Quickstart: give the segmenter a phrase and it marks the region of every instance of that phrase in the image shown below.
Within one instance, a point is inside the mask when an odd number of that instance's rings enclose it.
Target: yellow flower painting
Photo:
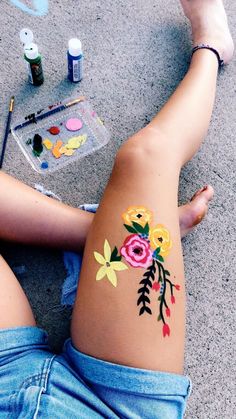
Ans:
[[[114,287],[117,287],[117,278],[116,271],[122,271],[128,269],[128,267],[122,262],[118,260],[113,260],[112,251],[111,253],[111,248],[108,241],[106,240],[105,239],[104,246],[104,256],[99,253],[95,251],[94,256],[97,262],[101,265],[102,265],[99,269],[96,276],[96,280],[99,281],[106,277],[111,283]],[[120,259],[116,257],[115,257],[114,259]]]
[[[161,224],[159,224],[150,230],[150,235],[149,237],[151,246],[153,249],[160,248],[160,252],[159,254],[163,257],[164,257],[168,256],[169,252],[172,247],[172,240],[171,242],[169,231]]]
[[[148,223],[150,223],[152,219],[152,212],[144,207],[140,206],[132,206],[127,209],[125,213],[122,214],[122,217],[126,225],[128,225],[132,226],[132,223],[135,222],[142,226],[143,227]]]

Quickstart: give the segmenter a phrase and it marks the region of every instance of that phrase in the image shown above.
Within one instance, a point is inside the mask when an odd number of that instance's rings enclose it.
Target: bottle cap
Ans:
[[[36,44],[32,43],[25,45],[24,52],[25,54],[28,59],[33,60],[37,58],[38,58],[39,54],[38,50],[38,46]]]
[[[25,45],[27,45],[33,42],[33,38],[34,38],[33,32],[29,29],[27,28],[23,28],[20,32],[20,38],[21,42]]]
[[[76,57],[82,54],[82,45],[80,40],[76,38],[73,38],[69,40],[69,54],[75,57]]]

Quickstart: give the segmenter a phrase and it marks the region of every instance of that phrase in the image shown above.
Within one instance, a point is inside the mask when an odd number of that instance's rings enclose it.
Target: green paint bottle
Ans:
[[[28,68],[28,78],[30,83],[36,86],[43,84],[44,80],[43,70],[42,65],[42,58],[38,51],[38,47],[35,43],[30,43],[24,46],[24,59],[26,60]]]

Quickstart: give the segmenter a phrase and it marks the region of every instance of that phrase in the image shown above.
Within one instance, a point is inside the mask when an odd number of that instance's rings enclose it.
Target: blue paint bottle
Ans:
[[[77,82],[81,81],[83,76],[83,58],[81,41],[78,39],[74,38],[69,41],[69,48],[67,53],[68,59],[68,76],[69,80],[76,83]]]

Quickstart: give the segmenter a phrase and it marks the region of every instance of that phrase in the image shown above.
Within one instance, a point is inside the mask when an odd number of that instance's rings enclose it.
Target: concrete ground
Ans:
[[[13,93],[16,98],[14,120],[44,106],[77,93],[86,95],[106,124],[111,134],[111,143],[98,152],[73,165],[53,175],[44,178],[32,170],[15,143],[14,139],[10,136],[4,167],[5,171],[31,185],[38,182],[61,196],[64,201],[72,205],[78,205],[85,202],[98,202],[110,174],[115,153],[119,146],[130,134],[144,126],[162,106],[185,73],[190,53],[190,38],[188,25],[176,0],[148,0],[144,2],[135,0],[79,1],[68,0],[63,2],[48,0],[49,9],[45,16],[32,16],[14,5],[15,1],[2,0],[0,19],[1,34],[0,113],[0,128],[3,133],[9,98]],[[236,60],[219,76],[217,99],[211,126],[206,140],[199,153],[182,171],[180,185],[180,203],[185,202],[196,189],[207,183],[214,185],[216,194],[207,218],[196,231],[183,240],[183,247],[186,270],[188,307],[187,316],[186,373],[193,379],[193,390],[186,415],[187,419],[230,419],[236,416],[235,359],[235,196],[235,157],[236,107],[235,84]],[[19,279],[31,302],[39,325],[45,327],[49,331],[54,349],[58,350],[69,333],[70,310],[60,310],[60,287],[66,275],[60,252],[3,245],[3,253],[12,268],[25,264],[26,272]],[[26,71],[18,35],[21,27],[28,27],[33,30],[44,59],[45,83],[39,88],[31,87],[26,80]],[[85,77],[80,85],[72,85],[67,80],[66,56],[67,40],[77,35],[83,42],[85,58]],[[225,0],[234,37],[236,33],[236,3],[232,0]],[[21,1],[27,6],[32,8],[32,1]]]

